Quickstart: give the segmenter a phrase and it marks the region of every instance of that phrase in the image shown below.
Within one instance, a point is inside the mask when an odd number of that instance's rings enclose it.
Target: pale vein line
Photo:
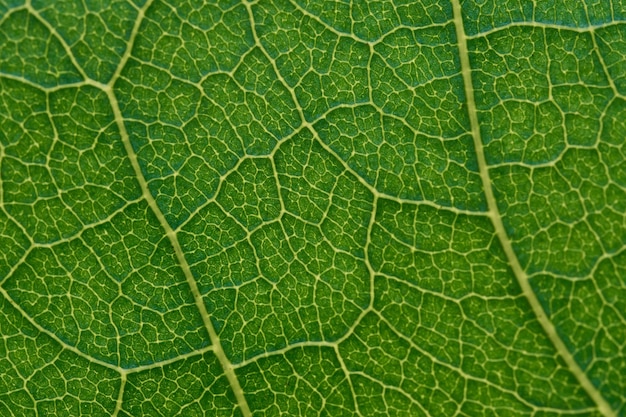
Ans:
[[[141,9],[139,9],[134,25],[129,36],[128,45],[124,53],[121,58],[119,63],[114,73],[111,78],[107,84],[108,87],[112,87],[112,86],[119,77],[122,71],[125,67],[127,62],[131,56],[132,50],[140,27],[145,17],[145,13],[152,4],[153,0],[148,0]]]
[[[36,83],[22,76],[8,73],[0,71],[0,79],[5,79],[15,81],[24,84],[28,85],[30,87],[47,93],[54,92],[68,88],[77,87],[75,88],[81,87],[87,85],[91,85],[94,83],[86,81],[82,81],[72,82],[64,84],[59,84],[55,86],[47,87]]]
[[[82,76],[84,80],[89,79],[88,75],[86,73],[82,67],[78,62],[72,51],[70,46],[60,34],[52,24],[51,24],[32,6],[31,1],[27,1],[25,6],[29,13],[39,21],[43,25],[48,29],[52,37],[56,38],[59,42],[66,53],[72,64],[80,75]]]
[[[181,354],[173,358],[150,364],[146,365],[136,366],[132,368],[125,369],[124,373],[128,374],[132,374],[137,373],[144,371],[163,367],[167,365],[175,363],[180,361],[181,362],[189,358],[192,358],[196,356],[202,356],[208,352],[212,352],[216,349],[212,345],[204,348],[188,352],[189,353]]]
[[[626,22],[621,20],[613,20],[613,21],[596,25],[590,25],[582,28],[560,24],[537,22],[513,22],[505,24],[501,26],[494,27],[488,30],[471,35],[466,35],[466,39],[474,39],[484,37],[513,28],[528,28],[526,27],[541,29],[549,29],[559,31],[566,31],[578,33],[586,33],[591,32],[597,29],[602,29],[620,25]]]
[[[489,210],[488,214],[513,273],[541,326],[558,353],[562,357],[570,371],[597,406],[600,413],[606,417],[616,417],[616,412],[610,406],[580,367],[558,334],[554,325],[547,316],[531,286],[527,275],[520,263],[515,253],[505,228],[495,199],[481,138],[473,88],[467,43],[467,37],[463,26],[462,11],[459,0],[452,0],[453,11],[464,87],[467,103],[472,135],[478,161],[479,171]]]
[[[361,317],[365,316],[365,313],[373,309],[375,298],[375,282],[376,272],[371,262],[369,255],[369,250],[372,243],[373,226],[376,220],[376,215],[378,211],[378,207],[379,197],[374,194],[372,204],[372,212],[368,224],[366,234],[366,242],[364,248],[364,262],[368,270],[369,276],[369,296],[370,298],[368,306],[362,313]]]
[[[127,380],[127,376],[126,372],[121,372],[120,375],[120,386],[117,399],[116,398],[116,403],[115,408],[112,414],[112,417],[116,417],[119,413],[123,406],[123,397]]]
[[[334,352],[337,359],[350,389],[350,391],[353,397],[353,402],[355,410],[357,416],[363,416],[363,413],[360,411],[359,406],[357,391],[355,390],[354,385],[352,381],[351,374],[343,358],[339,349],[339,345],[337,343],[334,348]]]
[[[599,47],[596,34],[596,29],[592,26],[589,30],[594,48],[593,47],[593,51],[597,56],[604,73],[611,88],[616,97],[624,98],[624,95],[621,94],[614,81]],[[585,10],[588,16],[588,11],[586,5],[584,5]],[[590,17],[587,17],[588,22]]]
[[[270,351],[266,351],[253,356],[242,361],[234,365],[235,369],[243,368],[253,363],[256,363],[263,359],[271,358],[277,356],[283,356],[289,352],[296,349],[309,347],[326,348],[334,349],[339,345],[335,342],[328,342],[323,340],[321,341],[308,341],[298,342],[276,349]]]
[[[219,361],[230,384],[239,406],[244,416],[251,416],[251,414],[235,372],[221,345],[219,338],[211,322],[209,315],[194,277],[192,273],[176,234],[167,221],[149,190],[147,182],[143,176],[139,165],[138,158],[132,147],[128,133],[123,122],[123,117],[113,90],[109,87],[104,90],[109,98],[123,143],[140,186],[145,200],[155,215],[169,240],[192,293],[195,303],[213,345],[215,354]]]
[[[157,204],[149,189],[148,184],[141,170],[137,156],[131,144],[129,135],[126,129],[119,104],[112,87],[123,69],[131,54],[134,43],[146,11],[152,1],[148,1],[140,11],[130,36],[127,48],[112,78],[103,89],[109,99],[111,106],[124,146],[145,200],[157,218],[173,248],[178,262],[184,274],[205,327],[209,335],[214,352],[222,367],[237,401],[239,407],[244,417],[250,417],[251,413],[243,392],[232,365],[226,355],[213,325],[199,289],[175,232],[169,224]]]

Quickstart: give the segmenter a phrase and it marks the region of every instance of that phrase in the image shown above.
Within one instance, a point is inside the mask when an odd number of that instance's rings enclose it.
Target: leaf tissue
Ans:
[[[0,0],[0,416],[533,416],[626,416],[626,1],[578,0],[185,0]]]

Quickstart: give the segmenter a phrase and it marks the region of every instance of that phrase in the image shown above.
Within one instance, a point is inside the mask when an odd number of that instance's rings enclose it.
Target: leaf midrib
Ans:
[[[148,187],[148,183],[141,170],[137,155],[133,149],[113,87],[131,55],[136,38],[145,15],[153,0],[148,0],[143,7],[139,10],[138,15],[129,38],[127,47],[115,72],[103,90],[107,94],[122,141],[145,200],[158,220],[173,248],[180,267],[183,272],[204,325],[209,335],[214,354],[220,363],[234,395],[243,417],[251,417],[251,412],[244,395],[241,386],[230,361],[226,355],[213,325],[194,276],[184,254],[176,233],[168,223],[163,213],[158,206]],[[125,384],[124,374],[122,377],[122,381],[116,407],[116,414],[121,409]]]
[[[577,380],[596,405],[600,413],[606,417],[616,417],[617,413],[612,409],[606,400],[585,374],[559,335],[554,325],[548,317],[530,284],[528,276],[519,261],[503,223],[502,217],[495,198],[481,136],[476,105],[467,44],[467,36],[464,29],[460,0],[451,0],[453,10],[456,33],[464,90],[471,130],[479,171],[488,208],[487,215],[492,223],[496,234],[513,273],[538,322],[559,355],[565,362],[569,370]]]

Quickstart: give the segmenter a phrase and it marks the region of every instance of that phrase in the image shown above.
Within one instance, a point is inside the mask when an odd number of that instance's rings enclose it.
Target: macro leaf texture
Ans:
[[[0,0],[0,416],[603,416],[626,416],[626,2],[622,0],[255,0],[181,1],[149,0]]]

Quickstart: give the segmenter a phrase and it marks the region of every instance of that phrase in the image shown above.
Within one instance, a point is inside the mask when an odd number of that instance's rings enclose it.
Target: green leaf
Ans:
[[[625,1],[427,0],[352,0],[86,1],[0,0],[0,415],[23,416],[280,416],[626,416],[626,5]]]

